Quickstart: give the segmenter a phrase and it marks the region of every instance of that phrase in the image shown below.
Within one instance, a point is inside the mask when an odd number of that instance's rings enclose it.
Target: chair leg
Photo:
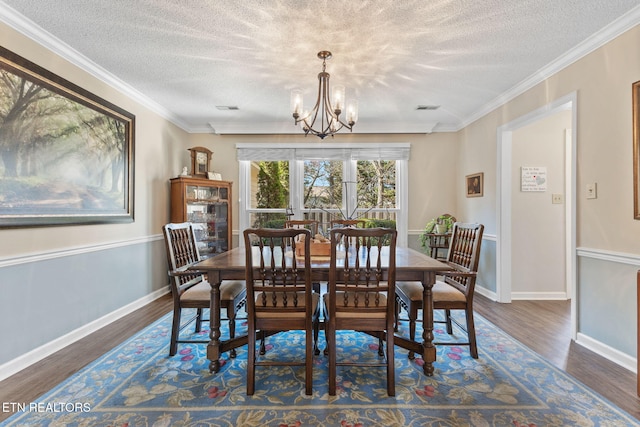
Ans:
[[[327,347],[324,351],[329,353],[329,396],[336,396],[336,383],[337,369],[336,365],[337,361],[336,342],[336,333],[335,328],[331,328],[330,326],[326,326],[327,343]]]
[[[320,355],[320,351],[318,346],[319,332],[319,319],[317,316],[313,321],[313,335],[314,347],[313,351],[315,356]]]
[[[305,395],[312,395],[313,375],[313,362],[314,346],[313,339],[310,333],[306,332],[305,365]]]
[[[396,295],[396,307],[395,312],[394,327],[394,331],[397,332],[399,328],[399,322],[401,311],[401,306],[399,298]]]
[[[389,334],[390,329],[391,325],[387,329],[387,344],[386,342],[387,350],[387,388],[388,396],[395,396],[395,381],[394,340],[394,333]]]
[[[324,323],[323,323],[325,334],[325,347],[323,353],[324,357],[329,355],[329,340],[328,333],[329,329],[328,324],[328,314],[327,312],[323,310],[323,315]]]
[[[236,325],[235,318],[236,317],[235,306],[231,302],[227,308],[227,314],[229,326],[229,336],[232,340],[235,336],[235,329]],[[235,358],[237,354],[235,349],[230,349],[230,357]]]
[[[202,314],[203,310],[199,308],[198,310],[197,308],[197,313],[195,329],[195,333],[199,333],[201,330]]]
[[[259,354],[262,355],[266,354],[265,336],[265,332],[261,330],[260,333],[260,345]]]
[[[474,321],[472,308],[468,306],[465,312],[466,322],[467,326],[468,342],[469,340],[470,351],[472,358],[477,359],[478,357],[478,353]]]
[[[385,353],[384,352],[384,342],[381,335],[378,340],[378,354],[380,357],[384,357]]]
[[[170,356],[174,356],[177,351],[177,343],[180,327],[181,309],[178,305],[178,307],[174,307],[173,314],[172,329],[170,341]]]
[[[256,349],[256,332],[254,328],[250,327],[248,329],[248,340],[247,363],[247,395],[253,395],[255,390],[255,371]]]
[[[417,316],[418,310],[417,306],[412,302],[409,305],[409,309],[407,310],[409,319],[409,337],[411,341],[415,341],[416,327]],[[415,359],[415,354],[412,350],[408,353],[408,357],[411,361]]]
[[[446,309],[445,311],[446,323],[446,328],[447,332],[449,335],[453,334],[452,322],[451,317],[451,311],[450,309]]]

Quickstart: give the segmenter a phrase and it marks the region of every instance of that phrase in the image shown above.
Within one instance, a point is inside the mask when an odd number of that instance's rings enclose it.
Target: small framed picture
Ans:
[[[222,177],[220,173],[210,172],[208,172],[207,175],[208,179],[213,180],[218,180],[218,181],[222,180]]]
[[[474,174],[466,175],[466,197],[483,197],[483,173],[476,173]]]

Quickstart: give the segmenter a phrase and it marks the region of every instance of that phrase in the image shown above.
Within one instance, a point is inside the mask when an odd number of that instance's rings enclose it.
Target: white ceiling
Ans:
[[[418,133],[459,129],[640,22],[640,0],[258,0],[0,0],[0,20],[6,23],[149,106],[187,131],[227,133],[298,133],[289,110],[290,89],[304,89],[306,106],[315,102],[321,62],[316,55],[319,50],[330,50],[334,57],[326,63],[332,83],[347,86],[347,98],[355,96],[359,102],[359,120],[353,132]],[[416,111],[418,105],[439,105],[436,111]],[[238,106],[238,111],[220,111],[216,106]]]

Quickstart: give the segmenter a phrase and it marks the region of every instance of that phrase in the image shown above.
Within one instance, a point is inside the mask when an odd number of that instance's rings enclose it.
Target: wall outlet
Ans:
[[[597,184],[595,183],[590,183],[592,184],[587,184],[586,189],[586,198],[589,199],[596,199],[597,197]]]
[[[552,204],[561,204],[563,203],[564,199],[562,194],[552,194]]]

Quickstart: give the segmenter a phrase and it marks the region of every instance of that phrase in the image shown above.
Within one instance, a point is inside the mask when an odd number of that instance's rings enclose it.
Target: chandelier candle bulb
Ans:
[[[294,118],[300,117],[300,114],[303,110],[303,95],[301,90],[291,90],[291,110]]]
[[[343,86],[336,85],[334,89],[333,96],[334,105],[333,105],[336,116],[340,115],[344,108],[345,92],[345,87]]]
[[[348,105],[347,109],[346,118],[350,126],[352,126],[357,122],[358,118],[358,104],[357,100],[351,100]]]

